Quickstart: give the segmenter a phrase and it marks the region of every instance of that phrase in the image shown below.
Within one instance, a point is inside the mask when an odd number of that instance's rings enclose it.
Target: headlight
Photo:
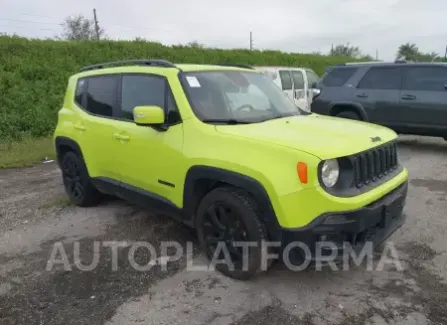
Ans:
[[[337,182],[339,177],[339,165],[337,160],[335,159],[331,159],[324,162],[321,168],[321,177],[322,181],[326,187],[330,188],[334,186]]]

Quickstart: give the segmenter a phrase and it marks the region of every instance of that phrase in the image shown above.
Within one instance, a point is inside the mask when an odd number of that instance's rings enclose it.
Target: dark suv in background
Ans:
[[[442,137],[447,140],[447,64],[439,63],[410,63],[403,61],[397,61],[392,63],[375,62],[361,63],[349,63],[328,68],[314,91],[314,97],[311,108],[312,112],[320,114],[367,121],[388,127],[399,133]]]

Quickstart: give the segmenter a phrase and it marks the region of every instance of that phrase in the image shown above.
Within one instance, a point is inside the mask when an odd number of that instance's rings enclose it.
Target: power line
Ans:
[[[15,19],[0,18],[0,20],[2,20],[14,22],[31,23],[44,24],[57,25],[61,25],[56,23],[50,22],[34,21],[25,20]]]
[[[243,48],[243,40],[239,40],[235,44],[237,45],[231,45],[221,39],[222,40],[208,40],[205,42],[198,40],[197,41],[204,44],[209,48],[213,48],[224,45],[225,44],[224,48]],[[59,33],[63,30],[62,29],[56,30],[58,29],[44,28],[33,28],[33,30],[46,31],[54,32]],[[2,24],[0,24],[0,27],[11,28],[19,28],[24,29],[30,27],[24,26],[14,26]],[[168,46],[183,45],[184,45],[189,42],[181,40],[176,45],[175,42],[169,42],[172,44],[164,44],[164,45]],[[148,42],[160,42],[160,40],[156,39],[148,39]],[[114,39],[118,41],[124,39],[129,40],[129,38],[123,38],[119,37],[119,38]],[[133,37],[142,37],[137,35]]]
[[[18,13],[15,15],[24,16],[37,17],[42,18],[59,19],[61,18],[58,17],[42,15],[31,14],[23,13]]]
[[[114,25],[107,25],[106,23],[105,27],[106,31],[109,30],[121,31],[125,32],[124,28],[125,29],[139,30],[152,32],[155,33],[164,32],[168,33],[175,32],[177,29],[156,29],[144,27],[136,26]],[[48,22],[40,21],[35,21],[18,19],[0,18],[0,23],[2,20],[7,21],[23,23],[27,23],[40,24],[57,26],[61,26],[61,23]],[[9,25],[1,25],[5,27],[16,28],[25,28],[25,26]],[[62,22],[67,18],[64,18],[60,20]],[[224,35],[222,35],[222,39],[224,39]]]
[[[60,30],[44,28],[34,28],[34,30],[50,31],[59,32],[60,32]],[[0,27],[18,28],[27,28],[29,27],[22,26],[18,26],[4,25],[0,25]]]

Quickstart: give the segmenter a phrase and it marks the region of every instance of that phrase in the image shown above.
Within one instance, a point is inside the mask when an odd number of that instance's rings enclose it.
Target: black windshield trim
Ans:
[[[256,123],[258,122],[240,120],[234,119],[203,119],[202,122],[207,123],[219,123],[231,125],[243,124],[247,124]]]

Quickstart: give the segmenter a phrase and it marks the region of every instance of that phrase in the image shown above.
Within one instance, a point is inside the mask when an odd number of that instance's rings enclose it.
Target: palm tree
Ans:
[[[408,42],[399,46],[396,56],[396,59],[415,60],[419,55],[419,50],[416,44],[412,44]]]
[[[440,58],[438,53],[434,52],[432,52],[425,54],[424,57],[427,61],[436,61],[440,59],[438,58]]]

